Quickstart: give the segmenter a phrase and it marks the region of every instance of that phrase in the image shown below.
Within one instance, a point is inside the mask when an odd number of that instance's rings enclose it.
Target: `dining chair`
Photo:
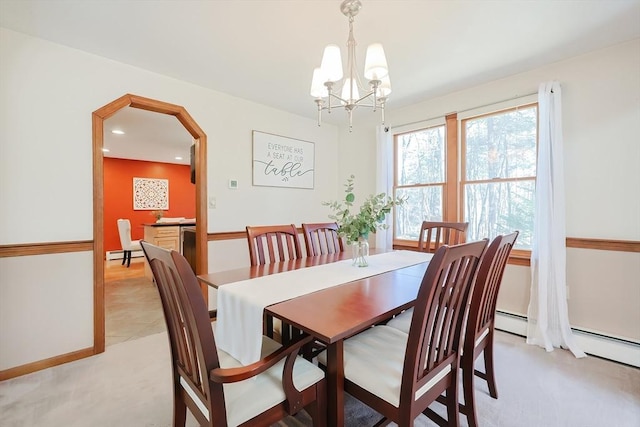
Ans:
[[[297,229],[294,224],[289,224],[285,225],[255,226],[247,226],[246,230],[251,266],[255,266],[302,258],[302,254]],[[279,319],[274,319],[270,316],[266,316],[265,321],[265,333],[272,338],[276,337],[281,342],[285,344],[291,339],[292,335],[299,335],[298,331],[293,331],[291,327],[287,325],[282,325]]]
[[[463,380],[464,403],[460,405],[460,411],[467,416],[469,427],[477,427],[477,413],[475,408],[474,381],[474,375],[487,381],[490,394],[493,398],[497,398],[493,359],[494,324],[497,299],[505,268],[511,251],[520,232],[516,231],[508,235],[497,236],[490,244],[482,257],[469,303],[470,307],[465,329],[461,365]],[[397,329],[405,333],[409,332],[413,311],[410,309],[388,321],[387,326]],[[484,352],[485,373],[475,370],[475,361]]]
[[[244,367],[234,358],[216,346],[214,327],[209,318],[206,304],[202,296],[198,281],[187,260],[181,254],[142,241],[141,245],[152,270],[160,295],[168,332],[172,364],[173,392],[173,427],[185,426],[187,407],[201,426],[263,426],[275,423],[287,416],[306,408],[317,426],[326,426],[326,385],[323,370],[297,355],[301,348],[312,340],[312,336],[301,336],[285,348],[267,337],[263,337],[262,350],[262,360]]]
[[[249,248],[250,262],[252,266],[268,264],[275,262],[297,259],[302,257],[301,249],[299,241],[298,232],[294,224],[288,224],[286,225],[256,226],[246,226],[246,232]]]
[[[466,233],[468,226],[468,222],[443,222],[423,221],[420,232],[418,242],[418,250],[424,252],[435,253],[441,245],[456,245],[466,242]]]
[[[343,240],[338,234],[339,225],[332,221],[331,223],[302,223],[303,234],[305,243],[306,252],[307,256],[316,256],[340,253],[344,251],[344,245]],[[311,360],[327,347],[317,340],[305,350],[305,357]]]
[[[130,267],[132,252],[133,251],[142,249],[140,245],[140,240],[131,241],[131,225],[129,219],[118,219],[117,223],[121,245],[123,252],[123,256],[122,265],[127,264],[127,268]]]
[[[415,418],[423,413],[440,425],[459,426],[458,390],[460,341],[472,283],[482,254],[488,242],[484,240],[450,247],[445,245],[438,249],[431,260],[423,277],[414,306],[414,313],[408,335],[387,325],[377,325],[344,341],[342,354],[344,365],[344,390],[399,426],[412,426]],[[427,407],[446,390],[447,420]],[[318,362],[326,366],[326,352],[319,355]]]
[[[342,238],[338,234],[338,224],[334,222],[332,223],[303,223],[302,226],[307,256],[314,256],[344,252],[344,246]]]
[[[443,245],[450,246],[465,243],[466,239],[466,231],[468,227],[468,222],[445,222],[423,221],[418,242],[418,250],[423,252],[434,253]],[[397,328],[408,334],[408,332],[414,310],[411,308],[394,317],[387,325]]]
[[[472,293],[461,358],[461,364],[463,379],[463,385],[464,403],[461,407],[461,412],[467,416],[469,427],[474,427],[478,426],[474,392],[474,377],[477,376],[487,381],[489,392],[492,398],[497,399],[497,391],[494,370],[494,354],[493,349],[496,306],[499,291],[505,269],[512,249],[520,232],[516,231],[510,234],[497,236],[488,247],[482,259],[479,267],[476,281]],[[475,369],[475,361],[484,351],[484,373]]]

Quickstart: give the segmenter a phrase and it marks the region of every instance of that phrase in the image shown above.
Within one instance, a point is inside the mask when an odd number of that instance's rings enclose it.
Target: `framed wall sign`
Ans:
[[[270,134],[253,130],[253,186],[267,186],[314,189],[314,143],[296,139]]]
[[[169,210],[169,179],[161,179],[141,178],[133,177],[133,196],[134,210]]]

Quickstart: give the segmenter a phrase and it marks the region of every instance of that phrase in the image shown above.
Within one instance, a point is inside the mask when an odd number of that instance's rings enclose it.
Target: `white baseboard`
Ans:
[[[107,251],[106,254],[106,260],[113,260],[122,259],[123,257],[124,251],[122,250],[117,250],[115,251]],[[132,258],[140,257],[144,257],[144,254],[142,250],[135,250],[137,251],[132,251]]]
[[[616,337],[608,336],[598,332],[581,329],[572,328],[576,342],[585,353],[633,366],[640,367],[640,343]],[[522,336],[526,336],[527,330],[527,321],[526,317],[519,314],[502,311],[496,311],[495,328],[501,330]]]

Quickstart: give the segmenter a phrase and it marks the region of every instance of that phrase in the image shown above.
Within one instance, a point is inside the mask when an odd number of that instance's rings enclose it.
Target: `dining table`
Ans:
[[[327,418],[330,426],[344,426],[344,381],[343,344],[344,340],[377,324],[382,323],[413,305],[432,254],[412,251],[393,251],[370,255],[368,268],[352,266],[351,257],[344,252],[331,255],[324,255],[212,273],[198,276],[201,281],[218,289],[218,303],[230,298],[227,309],[219,305],[216,332],[217,345],[245,364],[251,363],[259,352],[259,347],[251,349],[252,342],[260,342],[252,334],[263,334],[261,322],[264,316],[272,316],[293,327],[312,336],[326,347],[327,357]],[[305,286],[312,291],[295,289],[290,298],[278,292],[300,286]],[[262,304],[248,309],[263,292],[269,296]],[[276,291],[264,291],[272,285]]]

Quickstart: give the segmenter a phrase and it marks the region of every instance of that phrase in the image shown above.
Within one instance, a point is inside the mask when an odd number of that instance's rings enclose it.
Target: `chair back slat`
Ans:
[[[418,246],[418,250],[425,252],[435,253],[441,246],[446,245],[450,246],[465,243],[466,239],[466,233],[468,226],[468,222],[445,222],[423,221],[419,235]]]
[[[301,258],[301,251],[297,229],[294,224],[287,225],[261,226],[246,226],[249,249],[250,261],[252,266],[261,265]]]
[[[307,256],[315,256],[338,253],[344,251],[344,245],[342,240],[338,234],[338,225],[335,223],[319,223],[309,224],[303,223],[302,226]]]
[[[220,366],[207,306],[201,293],[199,283],[188,262],[181,254],[158,247],[142,240],[141,245],[151,268],[161,299],[170,343],[173,368],[174,387],[180,387],[181,381],[185,381],[209,412],[206,416],[217,418],[226,424],[226,417],[224,407],[224,392],[221,384],[210,383],[208,376],[210,371]],[[213,408],[210,402],[216,402],[217,407]]]
[[[401,400],[412,398],[418,383],[438,370],[441,365],[451,363],[458,355],[464,320],[470,296],[472,286],[481,256],[487,245],[486,240],[450,247],[445,245],[439,248],[430,262],[421,284],[415,304],[410,328],[404,365],[401,396]]]
[[[495,319],[495,315],[497,299],[504,272],[512,249],[520,232],[516,231],[508,235],[497,236],[490,244],[481,261],[475,286],[473,292],[467,329],[467,332],[474,336],[491,325]]]

